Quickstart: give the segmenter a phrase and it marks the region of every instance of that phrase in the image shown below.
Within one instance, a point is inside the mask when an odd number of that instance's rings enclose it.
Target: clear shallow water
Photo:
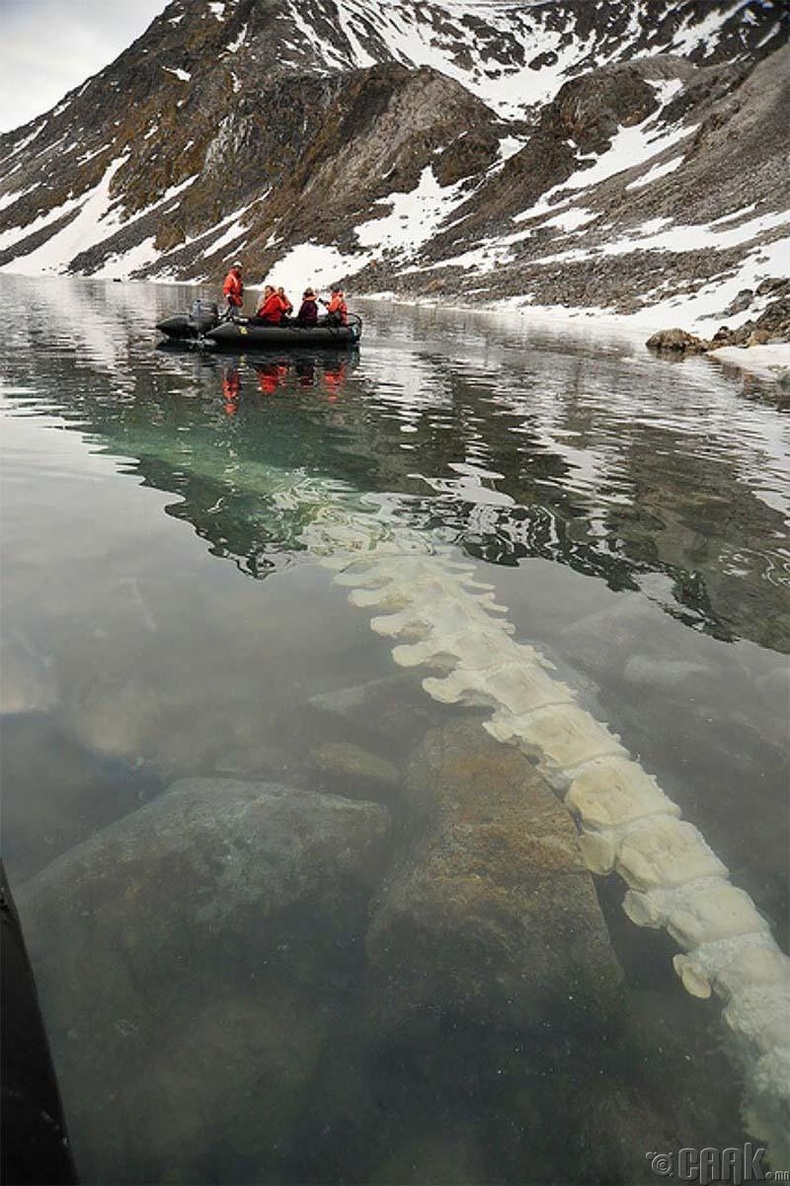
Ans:
[[[781,935],[787,918],[786,829],[788,670],[785,423],[775,395],[698,358],[678,364],[653,359],[637,340],[460,313],[370,306],[359,356],[241,359],[158,350],[152,324],[190,299],[186,289],[3,278],[0,293],[15,315],[2,344],[4,857],[20,895],[52,861],[159,796],[177,778],[206,775],[277,781],[306,791],[336,791],[346,776],[318,756],[321,744],[353,742],[404,770],[415,740],[403,728],[374,746],[366,721],[316,712],[315,700],[397,675],[388,646],[307,551],[301,534],[321,505],[356,505],[358,492],[376,494],[386,515],[474,560],[507,609],[518,640],[536,644],[684,810]],[[88,1180],[149,1181],[641,1181],[645,1152],[677,1137],[688,1143],[738,1144],[740,1094],[715,1006],[687,999],[673,979],[670,941],[630,926],[620,911],[621,884],[603,878],[597,888],[627,987],[625,1037],[555,1032],[550,1040],[453,1018],[451,1033],[357,1034],[355,996],[365,970],[349,958],[327,1000],[347,1056],[308,1058],[292,1034],[314,1033],[302,1016],[281,1019],[264,1041],[260,1009],[247,991],[248,953],[222,951],[231,969],[217,987],[211,958],[194,953],[189,982],[214,985],[219,1021],[202,1000],[160,1022],[160,1061],[115,1051],[118,1139],[98,1136],[68,1092],[91,1081],[70,1075],[68,1029],[52,1006],[53,1039],[81,1167]],[[260,1081],[271,1062],[300,1084],[284,1117],[261,1137],[253,1118],[274,1108]],[[136,1118],[142,1086],[153,1074],[167,1113],[181,1099],[183,1116],[154,1137]],[[161,1009],[162,980],[184,973],[181,953],[135,991]],[[226,1098],[228,1065],[245,1101],[234,1128],[211,1091]],[[400,677],[405,718],[422,703],[419,671]],[[606,1106],[585,1129],[591,1092]],[[368,798],[386,793],[368,766]],[[73,999],[95,990],[87,972]]]

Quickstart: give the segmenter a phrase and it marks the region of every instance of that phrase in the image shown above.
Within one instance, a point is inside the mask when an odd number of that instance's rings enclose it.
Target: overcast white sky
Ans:
[[[166,8],[167,0],[0,0],[0,132],[16,128],[55,105],[65,93],[111,62],[146,29],[155,16]]]

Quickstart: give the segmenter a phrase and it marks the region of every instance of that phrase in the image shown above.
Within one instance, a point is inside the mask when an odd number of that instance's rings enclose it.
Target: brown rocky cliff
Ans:
[[[516,7],[506,28],[495,5],[489,17],[460,5],[411,6],[396,0],[380,11],[359,1],[351,24],[330,0],[305,0],[298,25],[286,0],[239,0],[222,11],[173,0],[144,35],[112,64],[66,97],[51,113],[0,139],[0,229],[5,235],[0,268],[53,240],[55,269],[93,274],[129,255],[129,276],[218,281],[233,254],[243,253],[251,274],[262,274],[295,246],[315,241],[332,244],[348,257],[355,288],[458,299],[468,276],[453,258],[504,237],[511,246],[476,280],[478,300],[530,295],[537,303],[604,304],[630,312],[652,286],[668,296],[737,266],[747,247],[578,258],[579,245],[589,255],[653,219],[708,222],[757,203],[758,212],[778,210],[785,199],[782,110],[786,106],[787,52],[765,57],[787,38],[777,0],[745,0],[736,14],[725,0],[633,3],[600,8],[575,0]],[[627,186],[656,165],[672,164],[671,150],[595,186],[557,195],[584,210],[583,233],[528,216],[532,205],[607,150],[617,130],[654,120],[651,136],[697,124],[696,140],[684,142],[682,166],[629,193]],[[389,195],[413,191],[428,165],[441,187],[457,186],[451,228],[426,243],[405,224],[402,247],[364,273],[354,266],[357,226],[390,212]],[[561,85],[552,103],[527,107],[508,126],[474,95],[488,79],[512,89],[519,70],[527,95],[543,68]],[[108,217],[97,219],[93,242],[77,256],[56,257],[75,248],[54,239],[80,212],[81,204],[113,166]],[[418,67],[406,56],[422,44],[432,63],[445,63],[468,87],[432,67]],[[658,82],[675,78],[682,88],[657,119]],[[525,146],[502,165],[498,143],[507,136],[526,138]],[[568,245],[575,256],[560,272],[541,266],[541,259],[563,253]],[[130,253],[151,242],[158,256],[143,265]],[[557,48],[529,57],[540,40]],[[685,58],[657,51],[681,45]]]

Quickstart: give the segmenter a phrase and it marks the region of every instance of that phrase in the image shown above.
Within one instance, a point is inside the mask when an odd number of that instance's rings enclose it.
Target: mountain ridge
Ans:
[[[463,300],[474,268],[475,300],[597,305],[625,313],[724,277],[749,283],[783,262],[786,238],[785,154],[780,113],[788,98],[787,15],[779,2],[631,0],[628,4],[437,2],[413,6],[395,0],[383,10],[367,0],[174,0],[115,62],[71,92],[49,114],[0,137],[0,270],[216,283],[232,257],[243,254],[251,276],[298,266],[321,280],[342,277],[358,291]],[[669,230],[699,226],[702,246],[668,250]],[[711,226],[731,217],[727,238]]]

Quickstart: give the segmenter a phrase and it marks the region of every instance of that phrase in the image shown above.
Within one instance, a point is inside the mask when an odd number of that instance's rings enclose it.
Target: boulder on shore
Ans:
[[[731,328],[725,324],[719,327],[709,341],[702,339],[679,328],[658,331],[645,342],[647,347],[658,352],[681,354],[714,351],[722,347],[747,347],[765,344],[772,341],[790,342],[790,281],[780,278],[771,278],[762,282],[755,291],[748,289],[742,290],[725,310],[725,315],[730,316],[748,310],[754,302],[759,308],[768,296],[773,297],[755,320],[751,318],[736,328]]]
[[[679,328],[674,328],[660,331],[651,336],[646,343],[647,347],[658,352],[683,353],[703,353],[710,347],[706,341]]]

